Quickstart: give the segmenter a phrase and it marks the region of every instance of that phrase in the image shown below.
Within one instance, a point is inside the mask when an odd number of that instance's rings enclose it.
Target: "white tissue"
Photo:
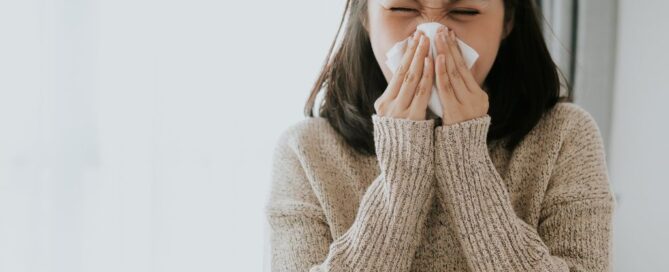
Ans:
[[[386,53],[386,64],[394,75],[401,61],[407,45],[409,42],[413,42],[410,36],[404,40],[397,43]],[[435,37],[438,29],[442,24],[435,22],[430,22],[418,25],[416,30],[420,30],[430,39],[430,49],[433,60],[436,60],[437,55],[436,42]],[[464,59],[466,66],[470,69],[479,56],[475,50],[456,37],[458,43]],[[437,91],[438,91],[435,81],[433,84],[430,100],[427,107],[435,114],[440,117],[442,116],[442,106]]]

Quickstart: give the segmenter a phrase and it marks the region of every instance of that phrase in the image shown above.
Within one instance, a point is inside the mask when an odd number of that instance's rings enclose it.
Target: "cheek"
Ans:
[[[493,24],[487,25],[483,24],[484,28],[479,28],[468,31],[463,31],[463,35],[462,39],[475,50],[479,53],[479,57],[472,68],[472,72],[478,84],[482,86],[486,78],[496,59],[501,41],[501,31],[489,31],[492,29],[497,29],[499,25]]]
[[[484,81],[493,65],[496,58],[499,47],[497,43],[487,43],[483,45],[477,47],[471,46],[479,53],[479,57],[472,68],[472,72],[478,84],[482,86]]]
[[[392,74],[385,64],[386,60],[386,52],[391,49],[394,45],[410,36],[417,26],[404,23],[401,23],[390,20],[385,20],[381,18],[376,18],[372,15],[370,16],[369,35],[371,45],[375,58],[381,69],[387,81],[390,81]]]
[[[377,33],[371,30],[370,37],[370,41],[373,52],[376,60],[381,69],[383,74],[386,79],[386,81],[390,81],[392,74],[385,64],[386,58],[385,54],[394,44],[392,40],[387,39],[387,36],[379,35],[375,35],[371,33]]]
[[[388,68],[385,63],[387,59],[386,54],[396,43],[401,41],[407,38],[411,34],[403,35],[399,35],[395,33],[380,34],[381,30],[376,32],[372,31],[373,34],[370,33],[370,40],[371,46],[375,56],[375,58],[383,73],[388,83],[392,77],[392,74]]]

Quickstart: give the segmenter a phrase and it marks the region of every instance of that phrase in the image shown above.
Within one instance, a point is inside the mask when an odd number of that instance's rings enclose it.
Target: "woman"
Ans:
[[[610,189],[602,141],[598,127],[590,114],[560,95],[560,80],[543,39],[533,2],[529,0],[349,0],[346,7],[347,22],[345,35],[333,57],[329,57],[306,105],[306,114],[311,116],[316,95],[322,88],[325,94],[319,117],[311,117],[292,126],[283,133],[275,150],[271,192],[265,209],[271,228],[272,271],[611,271],[611,219],[616,202]],[[437,59],[432,59],[428,53],[429,44],[420,32],[413,36],[415,46],[407,48],[399,70],[393,75],[384,64],[386,51],[395,43],[411,36],[417,25],[426,22],[438,22],[448,27],[437,35]],[[481,55],[471,70],[465,68],[455,37],[460,38]],[[427,104],[433,82],[437,85],[443,115],[436,119],[428,118]]]

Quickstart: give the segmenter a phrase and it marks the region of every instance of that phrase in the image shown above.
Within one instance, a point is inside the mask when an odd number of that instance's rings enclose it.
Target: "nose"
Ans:
[[[450,29],[451,29],[451,23],[446,16],[445,16],[440,13],[438,13],[434,15],[425,14],[419,21],[417,25],[419,25],[423,23],[428,23],[433,22],[441,24],[445,26]]]
[[[421,12],[422,14],[422,22],[420,23],[435,22],[440,23],[446,25],[447,21],[446,15],[445,15],[444,11],[446,7],[444,6],[433,7],[429,7],[425,6]]]

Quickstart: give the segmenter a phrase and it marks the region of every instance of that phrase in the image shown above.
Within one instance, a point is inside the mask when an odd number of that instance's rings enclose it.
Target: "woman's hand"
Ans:
[[[427,113],[427,105],[429,100],[434,78],[434,66],[430,55],[429,40],[420,30],[414,34],[413,41],[406,50],[400,65],[394,75],[383,94],[375,101],[374,106],[377,115],[403,119],[418,120],[425,120]]]
[[[470,71],[466,66],[455,38],[455,34],[449,29],[447,33],[442,26],[437,32],[437,39],[436,43],[438,55],[435,64],[437,87],[440,101],[442,105],[443,113],[442,120],[444,125],[449,125],[476,118],[486,115],[489,107],[488,95],[478,84]]]

